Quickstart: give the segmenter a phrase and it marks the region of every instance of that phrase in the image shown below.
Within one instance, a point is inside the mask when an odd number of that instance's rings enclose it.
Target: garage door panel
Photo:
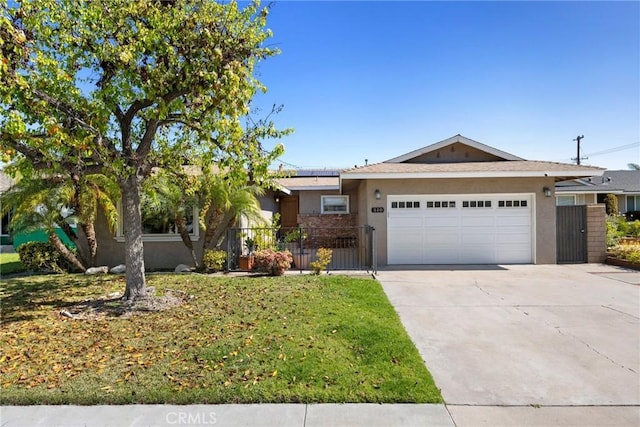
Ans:
[[[475,216],[467,217],[463,216],[461,219],[461,225],[464,227],[489,227],[487,226],[493,227],[495,224],[495,220],[494,216],[484,215],[486,216],[474,215]]]
[[[503,245],[507,246],[508,245],[514,245],[514,244],[518,245],[531,242],[531,237],[527,234],[513,234],[509,235],[495,235],[496,243],[502,246]]]
[[[465,260],[465,263],[474,264],[478,264],[495,263],[495,256],[494,252],[493,247],[487,247],[483,248],[479,247],[477,248],[463,248],[461,252],[461,259]]]
[[[407,196],[389,196],[388,237],[388,260],[390,264],[442,264],[529,263],[533,261],[532,238],[532,199],[530,195],[507,195]],[[412,210],[392,209],[391,202],[410,199],[421,200],[421,208]],[[439,208],[435,205],[445,199],[456,207]]]
[[[496,219],[499,223],[501,227],[520,226],[530,228],[531,219],[530,215],[525,215],[511,216],[502,214],[496,217]]]
[[[492,248],[495,243],[495,238],[491,233],[485,232],[475,233],[471,233],[462,235],[461,240],[462,245],[487,246]]]
[[[425,215],[425,225],[430,228],[433,227],[459,227],[459,220],[457,216],[443,216],[439,217],[432,215]]]
[[[423,263],[432,264],[456,264],[460,262],[459,255],[457,248],[445,247],[440,248],[430,248],[426,253]]]

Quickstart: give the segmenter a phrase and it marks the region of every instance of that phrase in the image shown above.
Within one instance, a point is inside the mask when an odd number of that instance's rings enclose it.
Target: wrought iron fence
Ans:
[[[319,248],[327,248],[332,249],[332,259],[327,270],[358,270],[375,271],[374,237],[375,229],[370,226],[352,227],[312,228],[303,227],[289,228],[230,228],[227,232],[227,267],[228,271],[234,271],[251,269],[250,261],[252,253],[257,250],[269,248],[277,250],[289,250],[292,254],[295,261],[291,269],[308,270],[310,262],[317,259],[316,253]]]

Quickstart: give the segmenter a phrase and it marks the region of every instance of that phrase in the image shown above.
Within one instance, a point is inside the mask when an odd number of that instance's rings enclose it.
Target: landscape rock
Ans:
[[[192,270],[193,269],[189,266],[184,264],[180,264],[175,268],[174,272],[176,273],[191,272]]]
[[[126,268],[125,264],[121,264],[116,266],[115,266],[108,271],[112,274],[123,274],[126,272]]]
[[[109,270],[108,266],[102,266],[98,267],[94,267],[88,268],[85,272],[86,276],[87,275],[108,274]]]

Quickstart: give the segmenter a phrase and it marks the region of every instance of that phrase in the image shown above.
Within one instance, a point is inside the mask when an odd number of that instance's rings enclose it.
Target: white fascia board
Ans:
[[[287,187],[291,190],[300,191],[312,191],[316,190],[318,191],[335,190],[339,190],[341,186],[337,185],[333,185],[329,186],[299,186]]]
[[[352,173],[344,174],[340,179],[422,179],[429,178],[433,179],[472,178],[506,178],[529,177],[555,177],[578,176],[598,176],[598,172],[601,174],[605,171],[551,171],[546,172],[540,171],[514,171],[492,172],[432,172],[410,173]]]

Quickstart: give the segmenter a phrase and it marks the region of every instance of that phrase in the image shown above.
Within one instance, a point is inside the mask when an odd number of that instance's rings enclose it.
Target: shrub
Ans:
[[[621,237],[640,237],[640,220],[631,221],[627,221],[623,215],[609,215],[606,224],[606,230],[607,246],[610,247],[617,245],[619,242]]]
[[[41,272],[52,272],[61,273],[70,271],[70,265],[54,247],[48,242],[40,242],[35,241],[22,244],[17,249],[21,262],[25,269]]]
[[[293,261],[292,255],[288,250],[282,251],[275,251],[272,249],[264,249],[255,252],[255,259],[254,268],[258,271],[271,275],[278,276],[285,274],[283,273],[290,268]]]
[[[609,254],[613,257],[619,259],[640,263],[640,244],[621,244],[609,249]]]
[[[618,202],[617,197],[613,194],[610,193],[606,195],[605,201],[605,205],[606,213],[609,215],[617,215],[619,211],[618,208]]]
[[[205,271],[212,272],[216,272],[221,271],[225,269],[226,261],[226,252],[223,250],[209,249],[205,249],[203,257],[203,266]]]
[[[318,260],[314,261],[309,264],[312,269],[314,274],[319,275],[322,270],[326,270],[332,259],[332,249],[326,248],[319,248],[317,251]]]

